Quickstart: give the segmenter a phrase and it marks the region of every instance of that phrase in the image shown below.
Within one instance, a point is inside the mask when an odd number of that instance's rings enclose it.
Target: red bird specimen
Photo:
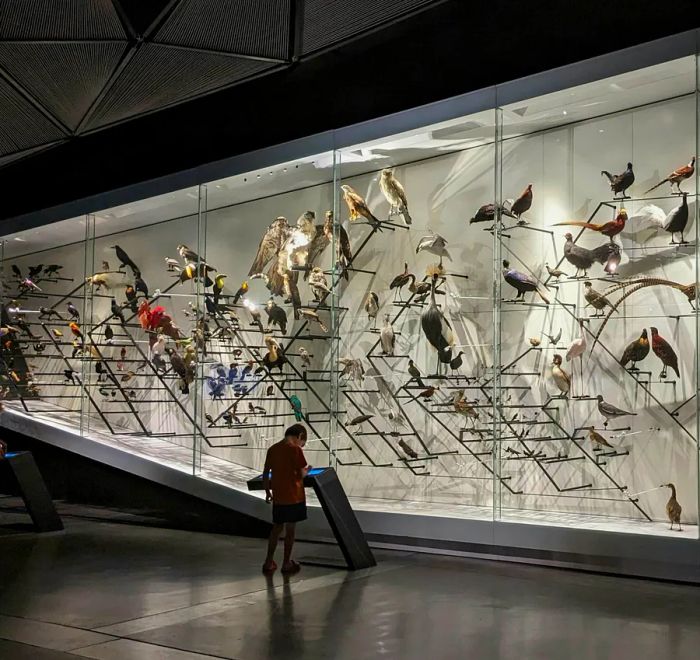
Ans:
[[[521,225],[527,222],[521,219],[521,215],[530,209],[533,199],[532,184],[529,184],[521,194],[513,203],[510,208],[510,212],[516,217],[518,218],[518,224]]]
[[[73,322],[69,322],[69,327],[73,335],[83,343],[84,343],[84,340],[83,335],[77,323]]]
[[[596,231],[608,237],[612,238],[623,231],[628,217],[626,210],[622,207],[614,220],[601,224],[592,223],[584,221],[569,221],[557,223],[553,226],[577,226]]]
[[[666,178],[645,192],[646,195],[668,181],[671,185],[671,194],[682,194],[680,187],[681,182],[693,176],[694,172],[695,157],[693,156],[691,160],[688,164],[677,169],[670,173]],[[674,193],[673,189],[674,183],[678,191]]]
[[[157,340],[157,334],[163,334],[175,341],[182,339],[179,328],[174,323],[172,317],[166,314],[165,310],[162,306],[158,306],[151,308],[148,300],[144,299],[139,308],[138,315],[140,325],[145,330],[150,332],[149,344],[152,346]]]
[[[668,366],[672,368],[678,378],[680,378],[678,366],[678,359],[676,354],[667,341],[659,335],[657,328],[651,326],[652,340],[652,350],[660,359],[664,366],[659,378],[665,378]]]

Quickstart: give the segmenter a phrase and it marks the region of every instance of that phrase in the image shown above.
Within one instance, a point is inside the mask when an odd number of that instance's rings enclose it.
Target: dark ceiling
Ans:
[[[658,3],[624,0],[606,5],[555,0],[471,2],[464,0],[138,0],[0,0],[0,186],[4,192],[0,219],[167,174],[228,156],[379,116],[689,29],[698,25],[694,0],[678,0],[671,11],[660,12]]]

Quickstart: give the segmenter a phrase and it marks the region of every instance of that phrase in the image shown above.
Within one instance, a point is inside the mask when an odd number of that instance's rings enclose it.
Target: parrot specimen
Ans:
[[[295,420],[299,422],[303,421],[304,417],[302,411],[302,404],[300,400],[297,395],[293,395],[289,397],[290,403],[294,412]]]
[[[350,185],[341,185],[344,195],[344,200],[350,212],[350,222],[355,221],[361,216],[365,218],[372,226],[376,230],[381,231],[380,221],[372,214],[365,201]]]
[[[553,224],[553,226],[576,226],[586,228],[600,233],[610,238],[615,236],[623,231],[628,217],[626,210],[621,208],[614,220],[601,224],[592,223],[584,221],[567,221]]]
[[[395,177],[392,169],[386,168],[381,171],[380,178],[380,188],[384,196],[390,205],[389,217],[396,214],[402,214],[405,224],[409,225],[412,224],[412,219],[409,213],[406,196],[403,186]]]
[[[619,361],[621,366],[626,367],[627,363],[631,361],[632,365],[629,367],[629,371],[637,370],[636,363],[642,361],[648,355],[650,348],[650,344],[648,339],[647,330],[644,328],[639,338],[630,343],[625,349],[622,356]]]
[[[527,292],[533,291],[537,293],[542,300],[549,305],[549,300],[544,294],[539,291],[537,280],[526,274],[510,268],[510,264],[507,260],[503,260],[503,274],[504,280],[518,291],[515,301],[519,299]]]
[[[665,378],[667,374],[667,368],[671,367],[676,374],[676,376],[680,378],[678,366],[678,358],[675,352],[668,342],[659,334],[657,328],[651,326],[651,333],[652,337],[651,342],[652,350],[663,363],[663,368],[659,378]]]
[[[664,183],[669,182],[671,185],[671,191],[673,194],[673,186],[675,185],[677,189],[677,194],[682,194],[680,187],[681,182],[693,176],[694,173],[695,157],[693,156],[688,164],[677,169],[670,173],[667,177],[644,193],[647,194],[660,186]]]
[[[605,176],[609,182],[611,191],[612,191],[616,197],[619,193],[622,193],[622,199],[628,198],[625,193],[628,188],[634,183],[635,178],[632,163],[628,161],[626,170],[620,174],[614,175],[605,170],[601,170],[601,176]]]

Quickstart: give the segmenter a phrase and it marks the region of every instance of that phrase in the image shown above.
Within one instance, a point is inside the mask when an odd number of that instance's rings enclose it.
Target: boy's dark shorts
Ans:
[[[277,505],[273,504],[272,513],[273,523],[278,524],[299,522],[307,519],[307,514],[306,501],[289,505]]]

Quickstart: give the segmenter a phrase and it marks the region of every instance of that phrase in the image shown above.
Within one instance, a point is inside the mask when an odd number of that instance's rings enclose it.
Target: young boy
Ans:
[[[266,502],[273,502],[273,525],[269,539],[267,556],[262,571],[266,574],[272,574],[278,567],[274,560],[274,555],[280,535],[286,525],[286,533],[284,539],[284,559],[281,571],[286,574],[298,572],[301,566],[290,558],[295,538],[295,524],[307,518],[303,479],[311,468],[307,463],[302,450],[307,438],[305,426],[295,423],[287,429],[283,440],[271,446],[267,452],[263,474],[263,483],[266,493]]]

